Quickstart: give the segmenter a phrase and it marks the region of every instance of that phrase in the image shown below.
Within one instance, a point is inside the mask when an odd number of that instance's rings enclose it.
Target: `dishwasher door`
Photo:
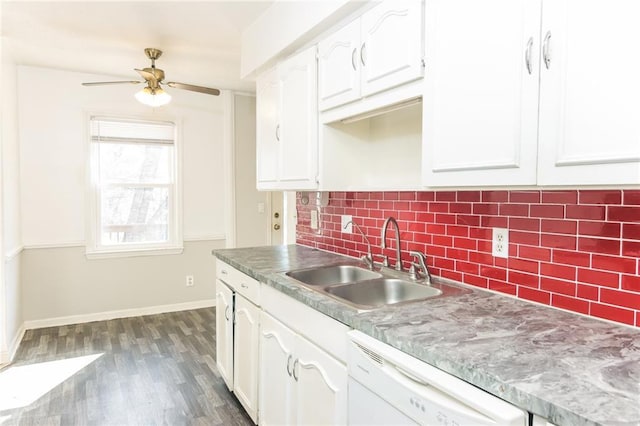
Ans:
[[[528,413],[476,387],[358,331],[350,331],[349,335],[348,360],[349,384],[349,424],[402,424],[476,426],[486,425],[501,426],[527,426]]]

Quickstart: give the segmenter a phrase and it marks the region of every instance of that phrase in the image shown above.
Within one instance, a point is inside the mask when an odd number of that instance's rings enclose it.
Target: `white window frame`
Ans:
[[[182,187],[182,166],[181,121],[175,118],[158,116],[149,117],[128,115],[124,116],[112,114],[87,113],[85,119],[85,139],[88,145],[87,179],[88,183],[87,198],[87,220],[86,257],[90,259],[97,259],[101,258],[180,254],[183,252]],[[99,159],[97,147],[98,142],[94,143],[91,139],[91,120],[96,118],[150,123],[157,122],[173,124],[175,130],[174,139],[173,172],[174,170],[173,183],[169,185],[169,241],[159,243],[134,243],[123,245],[100,245],[101,219],[100,193],[99,182]],[[153,187],[153,184],[145,184],[144,187]],[[161,188],[168,185],[156,185]],[[127,184],[126,186],[135,186],[135,184]]]

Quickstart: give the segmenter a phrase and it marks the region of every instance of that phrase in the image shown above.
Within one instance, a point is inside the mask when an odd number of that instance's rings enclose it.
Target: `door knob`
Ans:
[[[280,225],[278,224],[274,224],[273,229],[277,231],[278,230],[280,229]]]

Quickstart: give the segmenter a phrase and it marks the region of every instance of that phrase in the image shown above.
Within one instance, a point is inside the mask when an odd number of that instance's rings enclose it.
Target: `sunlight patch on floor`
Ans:
[[[65,359],[34,364],[9,367],[0,372],[0,411],[8,410],[23,407],[29,405],[79,371],[103,355],[103,353],[85,356]],[[0,425],[6,419],[0,417]]]

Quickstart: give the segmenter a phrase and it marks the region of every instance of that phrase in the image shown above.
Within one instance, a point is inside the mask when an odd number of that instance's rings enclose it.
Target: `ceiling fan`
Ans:
[[[145,87],[135,95],[137,100],[146,105],[153,106],[161,106],[167,104],[171,100],[171,96],[161,88],[162,85],[167,86],[172,88],[188,90],[211,95],[217,96],[221,93],[218,89],[175,82],[164,82],[165,74],[163,70],[155,67],[155,62],[162,54],[161,49],[151,48],[146,48],[144,51],[146,55],[151,61],[151,66],[141,69],[135,69],[145,81],[132,80],[122,81],[96,82],[86,82],[81,84],[85,86],[93,86],[123,84],[132,84],[147,83]]]

